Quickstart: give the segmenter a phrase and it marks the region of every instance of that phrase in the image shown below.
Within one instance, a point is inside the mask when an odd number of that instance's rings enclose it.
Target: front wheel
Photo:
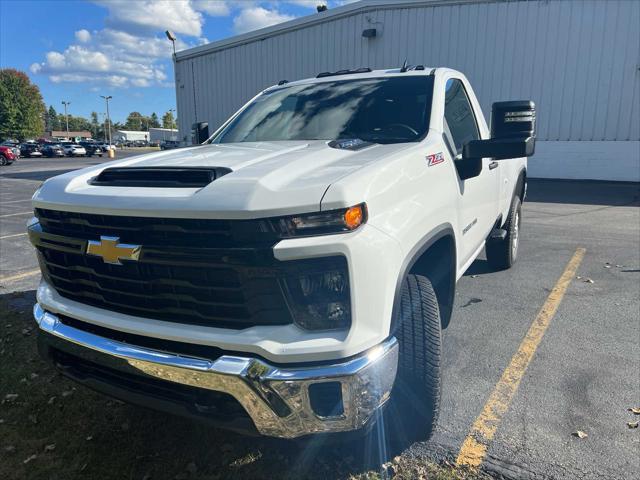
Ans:
[[[409,274],[403,283],[399,313],[395,321],[395,335],[399,343],[398,371],[392,394],[387,417],[389,428],[393,429],[402,428],[400,435],[426,439],[430,437],[436,424],[439,411],[441,384],[441,320],[437,298],[431,282],[424,276]]]
[[[0,166],[7,166],[8,164],[8,160],[2,155],[0,155]]]
[[[518,255],[520,240],[521,221],[522,217],[521,210],[521,199],[516,195],[513,200],[508,215],[507,220],[503,228],[507,231],[504,239],[489,239],[486,244],[486,249],[487,261],[494,269],[503,270],[512,267],[516,260]]]

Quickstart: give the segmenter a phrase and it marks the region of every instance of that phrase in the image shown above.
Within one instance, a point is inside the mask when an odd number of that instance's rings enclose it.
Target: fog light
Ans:
[[[285,282],[288,301],[295,323],[300,327],[311,330],[343,329],[349,327],[351,320],[349,282],[345,258],[319,259],[313,262],[320,265],[326,263],[328,267],[336,263],[341,263],[345,267],[314,273],[306,273],[287,278]]]

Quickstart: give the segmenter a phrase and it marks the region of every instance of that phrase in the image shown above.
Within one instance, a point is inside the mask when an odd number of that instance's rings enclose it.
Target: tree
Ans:
[[[160,126],[159,120],[157,114],[154,112],[153,112],[150,117],[149,122],[149,127],[152,128],[159,128]]]
[[[46,115],[45,120],[45,130],[47,131],[60,130],[60,125],[58,122],[58,115],[54,107],[50,106]]]
[[[99,126],[98,116],[97,112],[93,111],[91,113],[91,126],[92,130],[91,130],[94,136],[94,138],[98,138],[98,134]]]
[[[0,138],[16,138],[21,141],[28,138],[36,138],[44,132],[45,106],[39,88],[33,84],[25,73],[14,69],[0,69]]]
[[[143,131],[146,124],[145,118],[138,112],[133,111],[127,117],[125,124],[125,129],[135,131]]]
[[[163,128],[176,129],[176,122],[174,118],[173,113],[172,111],[168,111],[163,115],[162,120]]]

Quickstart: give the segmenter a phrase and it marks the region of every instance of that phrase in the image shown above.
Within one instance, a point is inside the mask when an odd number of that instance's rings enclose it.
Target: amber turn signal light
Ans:
[[[348,208],[344,214],[344,220],[345,224],[348,229],[353,230],[360,226],[364,220],[364,213],[362,204]]]

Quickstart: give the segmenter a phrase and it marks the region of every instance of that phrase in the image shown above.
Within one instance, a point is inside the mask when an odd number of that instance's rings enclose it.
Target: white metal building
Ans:
[[[400,66],[406,58],[410,64],[422,64],[428,67],[446,66],[465,72],[481,101],[486,117],[490,114],[492,101],[530,99],[536,102],[538,114],[538,140],[535,156],[529,161],[531,177],[567,178],[640,181],[640,1],[636,0],[366,0],[177,53],[175,68],[179,132],[190,132],[193,122],[209,122],[210,133],[257,92],[283,79],[292,80],[314,76],[319,72],[366,66],[375,69]],[[363,30],[375,29],[375,36],[363,37]]]
[[[158,128],[149,128],[149,141],[152,142],[175,141],[179,140],[179,135],[177,129]]]
[[[114,142],[140,141],[149,141],[149,132],[143,131],[134,131],[120,130],[116,130],[111,137]]]

